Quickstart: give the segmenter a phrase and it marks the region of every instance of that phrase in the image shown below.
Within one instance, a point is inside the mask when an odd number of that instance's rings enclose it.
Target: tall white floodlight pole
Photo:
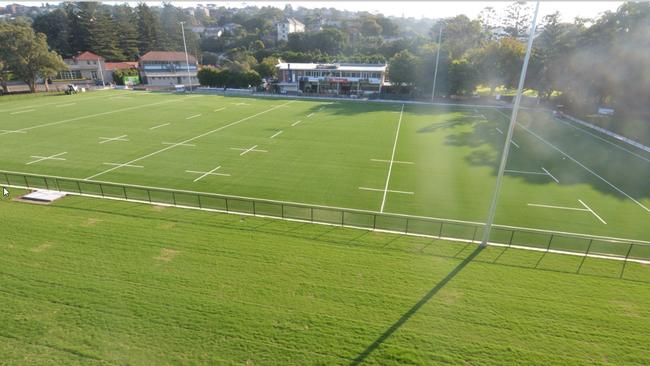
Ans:
[[[192,88],[191,76],[190,72],[189,59],[187,51],[186,41],[185,37],[184,28],[184,23],[186,22],[181,21],[180,23],[182,31],[182,34],[184,46],[186,60],[187,72],[189,85],[189,89],[191,92]]]
[[[486,246],[488,241],[496,212],[496,208],[501,188],[502,179],[504,174],[510,148],[512,137],[516,123],[517,115],[522,95],[525,78],[530,57],[533,42],[536,28],[536,21],[539,9],[540,1],[537,0],[535,11],[530,30],[526,54],[522,67],[515,102],[513,107],[505,142],[498,171],[495,188],[490,206],[481,244],[481,247]]]
[[[105,87],[105,82],[103,72],[103,68],[101,63],[101,59],[99,57],[97,61],[98,61],[99,69],[102,81],[102,86]]]
[[[437,77],[439,61],[441,45],[442,30],[443,24],[442,22],[438,22],[440,23],[439,35],[438,40],[438,46],[436,58],[434,76],[432,90],[432,94],[431,101],[433,104],[434,100]]]

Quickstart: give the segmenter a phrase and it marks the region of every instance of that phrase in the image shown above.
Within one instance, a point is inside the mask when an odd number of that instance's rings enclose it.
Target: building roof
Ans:
[[[304,26],[304,24],[298,20],[292,17],[287,17],[280,23],[287,23],[292,24],[296,26]]]
[[[140,61],[184,61],[186,60],[184,52],[166,51],[150,51],[140,57]],[[188,53],[189,61],[192,62],[197,62],[197,59],[192,55]]]
[[[281,70],[288,70],[289,68],[292,70],[326,70],[349,71],[383,72],[386,72],[387,64],[330,64],[308,63],[280,63],[275,66]]]
[[[73,57],[73,59],[78,60],[87,61],[85,60],[92,61],[96,61],[99,59],[104,60],[104,58],[91,52],[87,51],[85,51]]]
[[[133,68],[138,68],[138,62],[106,62],[105,65],[105,69],[108,70],[126,69]]]

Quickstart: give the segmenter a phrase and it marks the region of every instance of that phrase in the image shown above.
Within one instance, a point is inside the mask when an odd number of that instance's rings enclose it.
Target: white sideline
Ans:
[[[103,112],[77,117],[72,118],[59,121],[46,123],[44,124],[27,127],[17,130],[18,131],[26,131],[38,128],[61,124],[75,121],[90,118],[106,115],[127,111],[135,109],[143,108],[163,104],[169,103],[178,102],[185,99],[193,98],[197,96],[191,96],[187,97],[163,101],[147,104],[130,107]],[[2,132],[0,136],[8,133],[6,132]]]
[[[163,127],[171,124],[169,123],[165,123],[160,125],[159,125],[151,127],[150,129],[149,127],[149,130],[153,130],[161,127]]]
[[[181,144],[185,144],[219,131],[238,124],[245,121],[276,109],[283,105],[289,104],[294,101],[290,101],[283,104],[252,115],[220,127],[180,142]],[[166,147],[132,160],[125,163],[125,165],[131,164],[152,156],[156,155],[163,152],[173,148],[179,145],[171,145]],[[94,178],[119,168],[122,166],[115,166],[115,167],[108,169],[88,177],[83,180],[90,180]]]
[[[48,160],[60,160],[62,161],[67,159],[63,158],[59,158],[59,156],[66,154],[67,154],[67,152],[64,152],[46,157],[42,156],[32,156],[30,157],[38,159],[27,163],[26,164],[26,165],[30,165],[41,161]]]
[[[87,180],[94,183],[108,184],[145,189],[152,189],[169,192],[173,191],[181,193],[209,195],[236,199],[255,200],[255,201],[280,204],[286,204],[307,206],[315,208],[339,210],[358,213],[375,214],[380,212],[372,210],[357,209],[353,208],[313,204],[293,201],[274,200],[247,196],[221,194],[213,192],[206,192],[151,186],[138,185],[99,180]],[[524,230],[529,232],[538,233],[564,235],[571,237],[585,237],[612,242],[623,243],[621,244],[629,243],[646,245],[650,245],[650,241],[635,239],[606,236],[572,232],[525,227],[498,224],[493,227],[504,229],[513,230]],[[451,223],[477,225],[485,225],[484,222],[444,218],[428,216],[408,215],[406,214],[386,212],[386,214],[397,217],[418,219],[433,220],[446,223]],[[75,180],[81,180],[78,178],[39,174],[39,177],[58,179]],[[23,175],[32,177],[33,173],[20,172],[16,171],[0,170],[0,173]],[[19,188],[30,188],[28,187],[8,184],[8,186]]]
[[[579,208],[560,206],[551,205],[539,204],[529,203],[527,204],[528,206],[546,208],[560,209],[564,210],[583,211],[588,212],[589,210],[585,208]]]
[[[568,158],[581,167],[604,182],[617,191],[634,202],[646,211],[650,213],[650,209],[623,191],[619,188],[615,186],[604,178],[599,175],[589,168],[560,149],[537,134],[523,125],[517,124],[517,126],[521,127],[530,134]],[[509,117],[496,109],[496,111],[505,116]]]
[[[583,200],[578,199],[579,202],[590,212],[599,220],[604,224],[606,225],[607,223],[593,210],[582,201]]]
[[[390,178],[392,170],[393,163],[395,159],[396,148],[400,129],[403,115],[404,104],[402,104],[397,128],[394,142],[391,156],[390,161],[388,172],[384,189],[384,192],[380,209],[379,211],[383,213],[389,185]]]

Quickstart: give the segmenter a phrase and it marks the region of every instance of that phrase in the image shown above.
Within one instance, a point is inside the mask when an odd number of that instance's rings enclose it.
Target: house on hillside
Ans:
[[[163,51],[149,51],[139,59],[139,68],[142,83],[153,86],[164,86],[168,87],[180,84],[187,85],[198,85],[198,80],[197,76],[198,66],[197,60],[195,56],[189,54],[189,79],[188,76],[188,64],[186,61],[186,56],[184,52]]]
[[[85,51],[71,58],[67,58],[63,60],[69,69],[62,71],[60,71],[56,78],[62,80],[93,80],[97,82],[104,80],[107,85],[112,80],[106,76],[106,64],[104,58],[89,51]]]
[[[312,63],[286,63],[282,62],[277,65],[278,73],[277,91],[281,93],[296,93],[300,92],[307,93],[345,95],[360,95],[371,93],[381,92],[383,86],[387,84],[386,78],[387,64],[366,64],[336,63],[332,64]]]
[[[286,18],[286,19],[276,24],[277,30],[277,41],[288,41],[288,35],[291,33],[300,33],[305,32],[305,25],[299,21],[294,18]]]

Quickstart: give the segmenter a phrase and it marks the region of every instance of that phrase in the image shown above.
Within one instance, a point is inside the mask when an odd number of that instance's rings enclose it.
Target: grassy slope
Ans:
[[[0,339],[0,358],[7,364],[160,364],[170,363],[265,364],[348,364],[355,360],[371,364],[560,364],[649,364],[650,330],[649,267],[629,264],[622,279],[618,279],[621,263],[588,258],[576,275],[582,258],[491,248],[476,254],[474,246],[322,226],[71,197],[50,206],[39,206],[0,200],[3,242],[0,246]],[[369,347],[378,339],[384,339],[378,347]]]

